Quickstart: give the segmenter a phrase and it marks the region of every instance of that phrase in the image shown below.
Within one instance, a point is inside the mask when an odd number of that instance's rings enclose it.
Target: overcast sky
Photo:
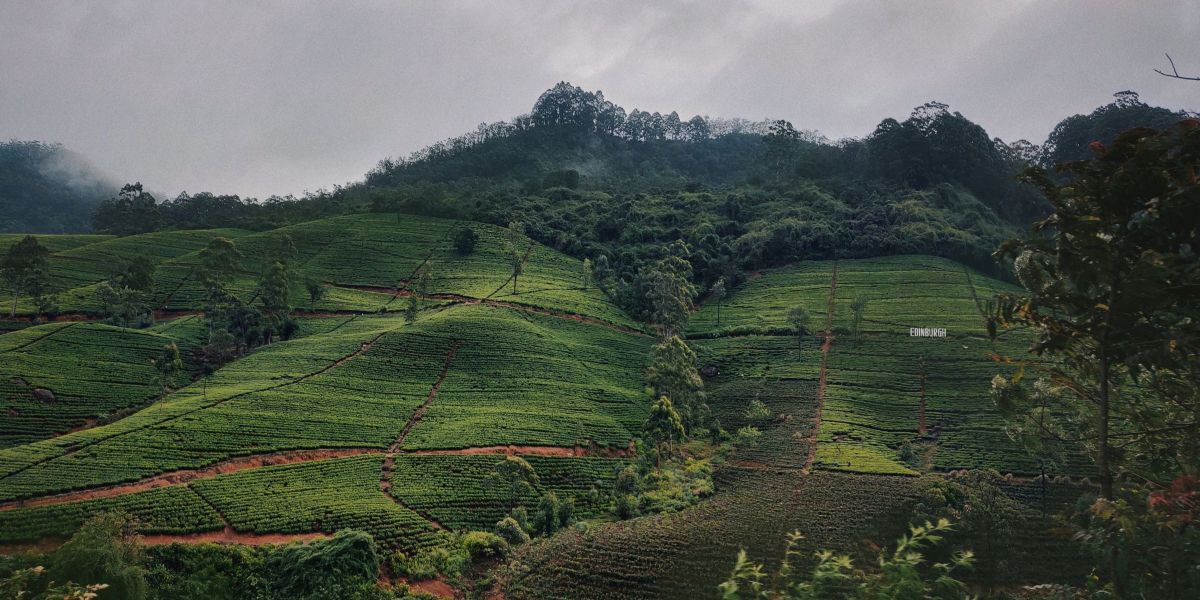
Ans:
[[[539,2],[186,2],[71,2],[0,0],[0,137],[57,141],[88,156],[97,167],[121,180],[139,180],[159,193],[208,191],[256,196],[302,192],[356,180],[384,156],[398,156],[488,122],[528,112],[539,92],[564,79],[631,109],[756,119],[780,117],[833,138],[866,135],[884,117],[904,118],[914,106],[933,99],[947,103],[1000,138],[1042,141],[1058,119],[1105,104],[1117,90],[1136,89],[1148,103],[1177,108],[1200,109],[1200,83],[1169,80],[1153,73],[1169,51],[1182,71],[1200,75],[1200,4],[1194,0],[769,1]]]

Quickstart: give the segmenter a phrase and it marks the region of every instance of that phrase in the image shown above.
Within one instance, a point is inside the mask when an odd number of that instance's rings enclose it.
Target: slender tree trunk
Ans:
[[[1110,399],[1109,378],[1110,362],[1106,352],[1102,349],[1100,360],[1100,388],[1098,428],[1098,465],[1100,473],[1101,496],[1110,501],[1113,497],[1113,480],[1110,463],[1109,431],[1110,413]]]

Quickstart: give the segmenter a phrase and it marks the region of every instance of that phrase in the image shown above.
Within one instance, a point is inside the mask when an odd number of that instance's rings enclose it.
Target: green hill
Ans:
[[[447,531],[492,528],[512,500],[491,475],[502,454],[522,455],[540,476],[520,499],[529,506],[551,490],[594,525],[521,548],[518,560],[537,569],[504,576],[509,598],[592,597],[681,598],[702,595],[723,578],[738,547],[773,548],[794,527],[806,530],[805,549],[832,548],[859,553],[858,537],[902,534],[902,516],[924,489],[953,470],[985,467],[1027,476],[1043,467],[1009,438],[989,396],[989,378],[1021,367],[994,361],[995,354],[1020,355],[1023,333],[1015,330],[993,343],[986,338],[980,300],[1012,287],[950,260],[919,255],[803,262],[756,273],[722,299],[720,322],[711,299],[694,314],[687,334],[704,370],[708,407],[727,433],[754,426],[762,436],[717,462],[707,499],[676,512],[612,524],[616,480],[650,411],[643,380],[653,340],[601,290],[581,286],[582,262],[524,237],[517,242],[525,266],[513,293],[506,229],[486,224],[411,215],[365,214],[318,220],[260,233],[228,232],[245,258],[232,289],[245,301],[256,302],[257,275],[288,237],[297,250],[290,260],[299,328],[295,338],[257,348],[206,377],[181,376],[180,387],[158,403],[148,358],[169,340],[191,350],[208,340],[195,275],[199,247],[221,231],[166,233],[103,240],[54,253],[58,281],[81,283],[59,299],[72,318],[95,318],[94,271],[64,269],[66,257],[102,256],[113,262],[141,247],[159,259],[154,295],[164,318],[147,330],[131,330],[90,323],[49,323],[0,335],[10,417],[2,431],[9,447],[0,450],[0,544],[34,543],[71,534],[88,516],[115,509],[134,513],[148,542],[307,539],[350,527],[365,530],[386,548],[413,552],[450,543]],[[415,323],[402,318],[409,282],[419,267],[433,275]],[[811,313],[810,332],[797,339],[786,314],[798,304]],[[479,236],[474,252],[460,256],[450,240],[464,226]],[[1064,555],[1039,562],[1064,577],[1078,570],[1078,559]],[[300,286],[305,279],[324,282],[328,295],[311,307]],[[1029,544],[1048,556],[1059,552],[1057,542],[1030,533]],[[1055,474],[1082,475],[1085,463],[1076,457],[1053,468]],[[31,387],[54,390],[56,404],[36,405]],[[910,327],[946,328],[946,337],[912,337]],[[856,298],[867,300],[856,335],[850,307]],[[130,407],[142,409],[105,424],[89,421]],[[1031,508],[1042,492],[1013,488]],[[766,406],[766,420],[746,412],[754,400]],[[1064,498],[1075,488],[1055,483],[1052,491]]]

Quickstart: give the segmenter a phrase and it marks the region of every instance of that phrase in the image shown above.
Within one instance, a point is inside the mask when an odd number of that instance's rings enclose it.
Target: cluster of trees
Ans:
[[[258,231],[273,229],[289,224],[342,214],[361,204],[357,196],[348,193],[339,186],[331,192],[323,190],[308,194],[302,198],[273,196],[261,202],[252,198],[243,199],[236,195],[216,195],[206,192],[189,195],[186,191],[171,199],[159,201],[138,182],[124,185],[116,195],[100,202],[92,214],[91,221],[93,231],[118,235],[131,235],[169,229],[241,228]]]
[[[32,298],[40,314],[50,311],[53,303],[53,289],[49,264],[49,250],[40,244],[35,237],[27,235],[10,246],[0,262],[0,277],[10,293],[12,302],[10,316],[15,316],[18,299],[23,296]]]
[[[154,322],[153,292],[155,272],[158,266],[145,255],[141,255],[126,263],[117,265],[104,282],[100,283],[95,292],[102,305],[108,321],[115,325],[125,327],[146,327]]]
[[[509,514],[496,523],[495,531],[507,544],[518,545],[527,542],[534,536],[549,535],[575,522],[575,505],[572,499],[561,499],[552,491],[542,494],[536,503],[532,516],[521,500],[533,495],[541,482],[535,468],[519,456],[507,456],[495,464],[489,476],[490,484],[505,491]]]
[[[403,159],[383,159],[367,179],[386,177],[390,173],[428,161],[450,159],[489,143],[537,132],[549,132],[558,136],[598,136],[638,142],[661,141],[679,141],[698,142],[736,134],[756,136],[766,132],[767,122],[753,122],[743,119],[719,119],[698,115],[684,121],[675,110],[666,115],[634,109],[629,111],[605,98],[602,91],[590,92],[566,82],[560,82],[539,96],[530,113],[516,117],[511,120],[479,125],[476,130],[426,147]]]
[[[1011,262],[1026,292],[1000,297],[993,305],[991,332],[1016,325],[1030,327],[1038,334],[1030,352],[1053,359],[1031,386],[1021,376],[994,379],[994,397],[1015,430],[1044,464],[1055,464],[1067,448],[1083,446],[1095,457],[1100,498],[1083,517],[1081,539],[1090,541],[1117,596],[1177,598],[1200,587],[1200,533],[1185,524],[1200,516],[1195,499],[1200,492],[1196,476],[1200,469],[1200,314],[1194,299],[1200,288],[1200,263],[1193,249],[1200,239],[1200,120],[1190,118],[1162,131],[1143,128],[1123,132],[1111,145],[1093,141],[1092,158],[1058,165],[1066,185],[1039,168],[1027,176],[1043,190],[1054,209],[1050,216],[1036,225],[1032,236],[1005,244],[996,255]]]
[[[288,235],[279,235],[275,240],[263,263],[255,295],[257,305],[242,300],[230,291],[231,284],[241,272],[243,256],[232,239],[216,237],[200,252],[198,268],[194,274],[205,290],[204,312],[209,332],[209,340],[200,350],[198,361],[206,372],[210,372],[259,345],[272,343],[275,339],[289,339],[299,327],[291,315],[290,291],[295,277],[294,260],[297,253],[293,242]],[[315,299],[324,289],[318,282],[305,282],[311,297]]]

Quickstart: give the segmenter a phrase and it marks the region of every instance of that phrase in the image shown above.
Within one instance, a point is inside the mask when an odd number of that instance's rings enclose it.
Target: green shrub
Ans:
[[[469,255],[473,253],[478,239],[478,236],[472,228],[464,226],[455,231],[454,236],[454,246],[457,253],[463,256]]]
[[[632,518],[637,515],[638,511],[636,497],[629,495],[618,495],[616,503],[616,514],[620,519],[625,520]]]
[[[379,571],[380,559],[375,541],[368,533],[354,530],[342,530],[329,539],[315,541],[308,544],[295,544],[283,547],[267,560],[267,570],[278,575],[277,586],[280,594],[286,597],[313,597],[314,590],[344,590],[347,586],[354,587],[361,581],[374,581]],[[337,598],[336,594],[324,597]]]
[[[745,418],[750,422],[755,423],[763,423],[771,419],[772,413],[769,407],[759,398],[754,398],[748,405],[744,413]]]
[[[472,559],[491,558],[503,556],[508,551],[508,544],[506,540],[495,533],[480,531],[472,531],[463,535],[461,539],[462,545]]]
[[[497,522],[495,529],[496,533],[510,545],[519,545],[528,542],[530,538],[528,534],[523,530],[518,522],[512,517],[506,517]]]
[[[104,600],[139,600],[147,596],[146,571],[141,565],[142,559],[141,546],[130,536],[134,526],[133,518],[123,514],[107,513],[92,518],[53,555],[49,572],[54,581],[70,581],[91,584],[103,584],[109,586],[103,593]]]
[[[410,557],[402,552],[395,552],[390,558],[389,562],[394,574],[415,581],[427,580],[436,578],[440,575],[448,577],[458,577],[470,563],[471,556],[460,542],[420,551]]]

